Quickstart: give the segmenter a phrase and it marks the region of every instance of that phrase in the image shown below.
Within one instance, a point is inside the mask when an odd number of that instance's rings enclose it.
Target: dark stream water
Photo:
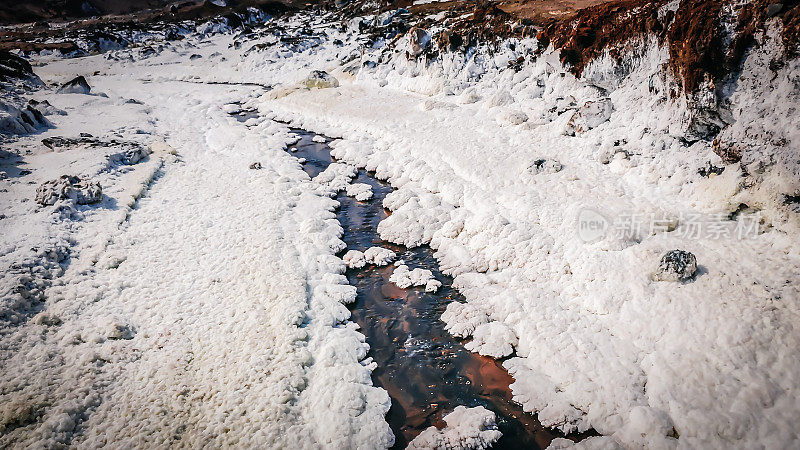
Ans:
[[[379,267],[369,265],[362,269],[348,269],[346,274],[350,283],[358,288],[357,301],[351,306],[352,320],[359,324],[371,349],[369,353],[378,366],[372,375],[374,384],[387,390],[393,402],[387,419],[396,437],[396,448],[405,448],[408,442],[430,425],[444,427],[443,417],[459,405],[471,407],[480,405],[497,413],[497,425],[504,435],[492,448],[507,449],[534,449],[547,447],[552,439],[565,436],[545,428],[513,401],[509,386],[513,379],[497,360],[465,350],[462,341],[448,334],[439,319],[447,303],[464,300],[451,286],[452,279],[442,274],[429,246],[408,248],[381,240],[377,233],[378,223],[388,215],[382,204],[384,197],[393,189],[386,183],[379,181],[360,169],[355,182],[372,185],[373,198],[363,203],[339,193],[337,199],[341,205],[337,215],[344,229],[344,239],[348,249],[363,251],[372,246],[390,248],[412,268],[420,267],[430,270],[443,285],[436,294],[425,293],[422,287],[401,289],[388,281],[395,266]],[[315,134],[297,129],[292,129],[301,139],[289,149],[294,156],[305,158],[304,170],[312,177],[323,171],[332,161],[327,143],[318,143],[311,141]]]

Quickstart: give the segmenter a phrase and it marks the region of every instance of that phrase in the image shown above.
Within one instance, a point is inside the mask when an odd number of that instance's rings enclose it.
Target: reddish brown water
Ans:
[[[358,289],[357,301],[351,306],[352,320],[359,324],[371,348],[370,354],[379,367],[373,372],[373,382],[387,390],[393,402],[387,418],[396,436],[396,448],[405,448],[408,442],[430,425],[445,426],[442,418],[460,404],[471,407],[481,405],[497,413],[497,425],[504,435],[492,448],[508,449],[525,448],[529,449],[546,448],[553,438],[564,436],[545,428],[513,401],[509,386],[513,379],[497,360],[466,351],[462,341],[449,335],[439,319],[447,303],[464,300],[451,286],[452,279],[442,274],[429,246],[407,248],[381,240],[377,233],[378,223],[388,215],[381,202],[393,188],[360,170],[355,181],[372,185],[374,197],[365,203],[340,194],[337,198],[341,205],[337,215],[345,231],[343,238],[348,248],[363,251],[372,246],[389,247],[412,268],[419,267],[429,269],[443,285],[436,294],[425,293],[421,288],[401,289],[388,281],[394,266],[353,269],[347,271],[348,280]],[[294,129],[302,139],[290,148],[294,156],[306,158],[305,171],[313,177],[325,169],[332,161],[327,143],[312,142],[314,134]]]

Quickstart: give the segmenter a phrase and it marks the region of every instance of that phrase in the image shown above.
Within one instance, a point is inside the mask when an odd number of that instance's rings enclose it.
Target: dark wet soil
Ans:
[[[359,170],[356,182],[369,184],[373,190],[373,199],[361,203],[341,193],[337,198],[341,205],[337,215],[345,231],[344,238],[348,249],[363,251],[372,246],[389,247],[412,268],[428,268],[443,285],[436,294],[425,293],[422,288],[401,289],[388,281],[394,267],[368,266],[362,269],[348,269],[347,278],[358,290],[357,301],[351,306],[352,320],[359,324],[371,348],[369,355],[378,365],[372,376],[374,384],[387,390],[393,402],[387,419],[396,437],[396,448],[405,448],[408,442],[430,425],[444,427],[443,417],[459,405],[471,407],[481,405],[497,413],[497,425],[504,435],[492,448],[507,449],[525,448],[529,449],[546,448],[553,439],[563,435],[544,428],[532,415],[525,413],[519,405],[513,402],[509,386],[513,379],[497,360],[467,351],[463,346],[463,341],[449,335],[439,319],[447,304],[464,299],[451,287],[452,279],[440,273],[432,250],[427,246],[408,248],[381,240],[377,233],[378,223],[388,215],[382,204],[384,198],[392,189],[388,184],[377,180],[363,170]],[[312,177],[323,171],[332,161],[327,143],[312,142],[313,134],[302,130],[292,129],[302,139],[288,149],[297,157],[305,158],[304,170]]]

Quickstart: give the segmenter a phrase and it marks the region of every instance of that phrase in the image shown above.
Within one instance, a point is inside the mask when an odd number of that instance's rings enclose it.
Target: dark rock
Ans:
[[[80,205],[91,204],[96,203],[102,200],[102,189],[99,183],[82,180],[78,177],[66,175],[62,175],[59,179],[45,182],[37,188],[35,199],[36,203],[42,206],[52,205],[61,200],[71,200]]]
[[[262,169],[262,164],[259,162],[253,162],[249,167],[250,169],[257,170]]]
[[[692,253],[680,250],[673,250],[666,253],[661,259],[658,269],[653,275],[654,281],[682,281],[693,277],[697,269],[697,263],[696,258]]]
[[[742,151],[740,147],[734,145],[723,143],[718,139],[714,139],[712,146],[714,153],[718,155],[725,164],[732,164],[741,161],[742,157]]]
[[[783,9],[784,4],[778,3],[774,3],[767,6],[767,10],[766,12],[768,17],[773,17],[780,13]]]
[[[553,160],[541,159],[537,159],[528,167],[528,171],[533,174],[549,174],[556,173],[562,170],[563,166],[560,162]]]
[[[723,173],[725,169],[724,167],[720,167],[712,165],[710,161],[708,161],[706,166],[702,167],[698,170],[698,174],[706,178],[712,175],[719,175]]]
[[[190,60],[202,59],[202,55],[197,54],[193,54],[190,56]]]
[[[11,79],[27,78],[33,76],[32,68],[28,61],[6,50],[0,50],[0,81],[5,81]]]
[[[58,89],[57,93],[61,94],[62,93],[89,94],[92,91],[86,79],[82,76],[79,76],[64,84]]]

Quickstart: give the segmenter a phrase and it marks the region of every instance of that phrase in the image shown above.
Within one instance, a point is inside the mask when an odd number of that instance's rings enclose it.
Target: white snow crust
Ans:
[[[442,318],[451,334],[468,338],[471,350],[507,359],[514,398],[545,425],[567,431],[594,429],[603,435],[577,444],[583,448],[797,448],[800,380],[800,216],[786,196],[800,193],[798,59],[789,59],[773,73],[769,64],[783,52],[774,19],[744,61],[741,74],[726,89],[725,107],[731,120],[717,138],[746,150],[740,162],[724,163],[708,141],[692,139],[693,110],[685,99],[668,96],[677,83],[665,69],[669,51],[653,39],[632,43],[619,63],[610,57],[598,58],[578,80],[565,70],[552,50],[514,71],[507,64],[537,46],[534,39],[510,40],[492,52],[480,50],[430,61],[405,58],[409,37],[366,47],[355,20],[344,30],[323,15],[287,19],[291,33],[312,25],[326,37],[288,45],[267,34],[233,45],[239,38],[219,22],[205,24],[149,53],[138,46],[74,60],[41,54],[35,72],[51,85],[85,74],[97,95],[58,94],[46,87],[33,96],[67,113],[48,117],[55,128],[4,140],[3,146],[21,152],[30,177],[0,179],[2,294],[0,402],[4,445],[33,446],[172,445],[307,448],[386,448],[394,441],[384,417],[391,403],[385,391],[372,386],[368,347],[344,304],[356,298],[343,273],[347,264],[389,263],[396,257],[388,248],[345,253],[332,196],[361,189],[350,184],[358,166],[396,187],[383,203],[392,213],[378,226],[382,239],[409,246],[428,245],[467,302],[449,304]],[[100,182],[105,199],[98,205],[35,207],[35,187],[66,172]],[[134,166],[109,166],[108,149],[82,146],[52,152],[40,144],[41,138],[82,133],[162,148]],[[297,139],[276,119],[338,139],[331,146],[338,161],[311,181],[285,147]],[[576,220],[586,211],[610,221],[627,216],[664,218],[670,226],[582,240]],[[692,235],[693,217],[716,217],[730,227],[742,203],[762,216],[756,233],[744,239]],[[698,274],[688,282],[654,282],[650,276],[665,251],[683,249],[697,256]],[[328,71],[340,86],[309,90],[301,85],[310,69]],[[242,124],[228,114],[235,103],[260,114]],[[726,169],[716,177],[697,174],[709,163]],[[451,442],[428,430],[432,442]],[[251,162],[262,161],[262,170],[248,170]]]
[[[433,426],[426,429],[408,444],[407,449],[412,450],[420,450],[424,449],[445,450],[487,449],[502,436],[495,423],[495,413],[481,406],[470,408],[458,405],[455,410],[444,417],[447,426],[440,430]]]
[[[406,264],[399,264],[393,271],[389,279],[389,281],[395,284],[402,289],[405,289],[414,286],[425,286],[425,292],[435,293],[442,283],[435,279],[431,271],[427,269],[417,268],[410,270]]]

